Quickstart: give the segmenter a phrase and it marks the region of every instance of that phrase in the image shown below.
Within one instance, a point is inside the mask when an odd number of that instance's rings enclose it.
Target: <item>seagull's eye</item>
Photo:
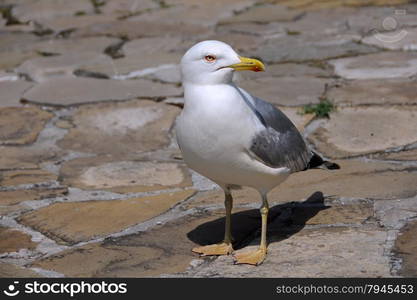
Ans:
[[[216,56],[212,55],[206,55],[204,58],[205,61],[211,63],[215,61],[216,60]]]

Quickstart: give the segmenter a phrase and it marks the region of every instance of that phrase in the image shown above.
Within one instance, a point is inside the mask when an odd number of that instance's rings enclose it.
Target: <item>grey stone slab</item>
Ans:
[[[285,231],[283,232],[282,228],[276,228],[277,232],[269,238],[270,242],[268,249],[268,255],[261,266],[235,265],[231,256],[223,256],[210,263],[204,264],[185,273],[185,277],[307,277],[390,277],[390,262],[388,257],[384,255],[384,244],[388,234],[380,229],[372,227],[364,228],[324,228],[313,230],[304,230],[288,236]],[[249,248],[238,250],[242,251],[255,250],[258,246],[256,240]]]
[[[93,27],[97,24],[104,24],[109,22],[113,22],[117,20],[117,15],[96,14],[94,15],[86,15],[76,16],[72,15],[62,16],[58,18],[48,19],[42,20],[42,27],[46,29],[52,30],[54,33],[58,34],[62,32],[67,32],[80,30],[88,28]],[[77,32],[71,34],[76,36]]]
[[[38,0],[28,0],[17,5],[13,7],[12,12],[13,16],[17,18],[20,22],[36,21],[41,23],[43,20],[48,19],[58,18],[64,16],[70,16],[78,14],[76,13],[93,14],[94,12],[94,8],[91,1],[85,0],[73,0],[69,1],[61,0],[50,0],[46,1]]]
[[[180,84],[182,79],[179,65],[173,65],[165,68],[158,69],[154,72],[145,77],[147,77],[147,78],[163,82]]]
[[[23,97],[26,101],[43,104],[62,106],[72,105],[102,101],[127,100],[140,97],[144,98],[155,97],[163,97],[179,95],[181,93],[180,89],[172,85],[162,84],[146,80],[111,80],[87,78],[68,78],[64,77],[49,80],[37,85],[24,94]]]
[[[64,138],[58,141],[59,147],[76,151],[100,154],[104,154],[104,157],[96,157],[76,160],[72,160],[65,168],[61,169],[64,179],[77,186],[103,188],[103,182],[99,185],[93,184],[94,178],[108,181],[106,186],[111,187],[110,182],[116,168],[111,171],[104,171],[108,169],[98,166],[109,163],[108,153],[115,157],[122,157],[125,161],[128,155],[144,152],[148,152],[167,147],[170,141],[170,130],[175,119],[180,112],[179,108],[173,106],[142,99],[116,103],[97,103],[80,107],[70,120],[74,126],[69,131]],[[87,171],[88,166],[92,167],[85,180],[77,178]],[[123,168],[130,175],[133,169],[125,167],[120,169],[116,172],[123,172]],[[129,182],[128,177],[123,176],[126,185],[132,185],[133,177]]]
[[[66,185],[83,189],[98,190],[103,190],[120,193],[135,193],[178,188],[190,187],[192,183],[189,173],[185,165],[170,162],[144,161],[140,162],[134,161],[109,161],[108,156],[102,156],[97,158],[77,159],[65,164],[60,173],[60,178]],[[136,133],[136,136],[132,138],[129,146],[125,145],[127,152],[134,148],[134,143],[141,143],[137,136],[143,136],[143,132],[147,129],[153,130],[148,135],[149,140],[152,139],[151,134],[159,134],[164,135],[165,127],[157,133],[157,130],[148,125],[147,128],[141,126],[135,128],[142,133]],[[162,141],[153,140],[154,144],[149,143],[149,149],[161,147],[163,145]],[[108,133],[107,137],[109,141],[119,140],[121,138]],[[81,141],[87,147],[86,135],[77,134]],[[119,153],[124,152],[120,146]],[[70,140],[76,136],[73,134]],[[68,140],[64,142],[68,144]]]
[[[94,52],[69,52],[62,55],[54,56],[37,57],[26,61],[17,68],[16,67],[16,72],[26,75],[36,82],[43,82],[54,78],[75,77],[74,72],[76,70],[82,68],[83,65],[88,64],[108,65],[112,63],[112,59],[108,56],[103,54],[98,54]]]
[[[367,53],[372,53],[378,51],[375,47],[357,43],[350,37],[336,37],[334,36],[326,37],[302,35],[297,35],[293,36],[285,36],[270,40],[254,54],[267,62],[298,62],[314,60],[323,60],[336,57],[347,56],[352,56]]]
[[[413,51],[417,50],[417,28],[402,28],[394,31],[384,32],[380,32],[376,31],[371,35],[362,39],[363,43],[391,50],[398,50]]]
[[[120,17],[126,17],[132,15],[148,12],[152,10],[160,8],[160,4],[156,1],[150,0],[140,0],[142,1],[134,0],[114,0],[110,1],[106,1],[102,3],[105,4],[99,8],[101,13],[103,14],[116,15]]]
[[[65,39],[53,39],[45,40],[34,45],[34,49],[41,52],[48,54],[56,54],[75,53],[80,54],[84,52],[94,53],[98,54],[103,53],[106,48],[112,45],[115,45],[121,42],[121,40],[116,38],[104,37],[89,37],[91,38]]]
[[[193,42],[188,39],[176,36],[157,36],[153,37],[147,37],[131,40],[125,43],[121,49],[123,53],[127,56],[136,55],[142,55],[163,52],[163,53],[170,52],[182,52],[186,50],[193,45]]]
[[[38,55],[33,47],[33,45],[41,39],[33,34],[22,32],[14,32],[2,31],[0,34],[0,70],[3,69],[11,70],[12,69],[27,59],[34,57]]]
[[[251,22],[258,23],[281,22],[289,22],[295,20],[303,15],[303,11],[292,10],[282,5],[258,4],[241,11],[230,17],[222,19],[220,23],[222,24],[233,23],[238,23]]]
[[[308,137],[310,141],[314,143],[318,150],[329,157],[345,157],[363,155],[377,152],[381,152],[387,149],[403,146],[417,142],[417,123],[415,119],[417,115],[417,109],[413,106],[401,106],[399,107],[375,107],[357,108],[351,107],[339,108],[337,111],[330,114],[330,119],[326,121],[311,134]]]
[[[40,38],[33,34],[22,32],[12,32],[2,31],[0,34],[0,52],[17,51],[28,51],[32,50],[33,43],[40,41]]]
[[[274,104],[288,106],[299,106],[308,104],[319,103],[319,98],[324,93],[325,85],[328,81],[327,79],[302,76],[299,77],[262,77],[255,80],[246,80],[239,83],[239,85],[253,95]]]
[[[387,104],[391,105],[395,104],[399,105],[403,104],[412,105],[417,104],[417,99],[416,88],[417,82],[416,80],[402,79],[370,79],[368,80],[356,80],[350,81],[344,84],[331,87],[326,94],[326,97],[338,105],[387,105]]]
[[[296,35],[301,35],[299,34],[314,36],[323,36],[334,37],[348,35],[356,36],[360,40],[360,35],[348,25],[347,21],[349,17],[357,13],[357,9],[350,7],[334,7],[336,8],[322,9],[305,12],[305,13],[302,17],[295,22],[287,22],[283,24],[289,34]]]
[[[129,20],[123,20],[109,21],[91,24],[79,29],[73,33],[74,38],[76,36],[80,37],[85,36],[104,36],[121,37],[130,39],[134,39],[146,37],[161,36],[175,36],[201,38],[212,32],[212,28],[198,24],[174,24],[164,23],[157,21],[137,21],[127,19]]]
[[[412,148],[414,149],[404,149],[403,151],[382,153],[377,155],[372,156],[377,159],[381,159],[395,161],[404,161],[413,162],[417,160],[417,148]]]
[[[388,229],[401,229],[406,223],[408,219],[413,218],[417,216],[417,197],[410,198],[403,199],[385,200],[381,200],[375,201],[374,205],[375,215],[379,223],[384,227]]]
[[[256,36],[261,36],[267,39],[275,38],[281,36],[285,36],[287,33],[287,31],[284,24],[277,22],[273,22],[269,23],[235,23],[219,24],[216,28],[216,32],[221,33],[225,32],[227,33],[238,34],[236,33]]]
[[[330,64],[334,66],[335,73],[340,76],[349,79],[370,79],[393,78],[406,78],[417,74],[417,53],[411,52],[388,51],[390,52],[385,52],[366,55],[354,57],[337,59],[329,61]]]
[[[17,80],[15,81],[0,81],[0,88],[1,92],[0,95],[0,107],[7,106],[21,106],[20,102],[19,102],[24,92],[31,88],[33,85],[33,83],[21,80]]]
[[[252,5],[256,1],[250,0],[241,0],[237,1],[225,2],[219,1],[211,2],[201,1],[196,1],[187,5],[172,5],[163,9],[155,10],[130,18],[132,20],[155,21],[166,24],[179,25],[200,25],[212,27],[221,20],[232,17],[236,11],[240,11]]]
[[[218,32],[211,34],[206,37],[207,40],[218,40],[227,42],[233,49],[241,55],[248,56],[253,55],[257,49],[261,47],[265,41],[264,37],[261,36],[251,35],[240,33],[226,33],[228,32],[221,33]]]
[[[111,78],[123,79],[130,78],[141,77],[160,71],[174,68],[180,61],[182,55],[178,53],[165,52],[143,53],[139,51],[135,54],[127,55],[121,58],[104,63],[102,62],[96,62],[86,63],[80,66],[80,69],[105,75]]]
[[[346,21],[348,27],[364,35],[369,35],[378,32],[384,34],[390,35],[390,32],[401,28],[410,27],[417,25],[417,13],[414,8],[414,5],[408,5],[394,6],[388,5],[390,6],[374,7],[363,7],[359,9],[356,9],[354,13],[346,15],[347,23]]]
[[[242,81],[243,80],[249,80],[258,79],[264,77],[302,77],[300,78],[309,77],[332,77],[334,76],[332,68],[324,64],[317,65],[313,64],[303,63],[283,63],[281,64],[266,64],[266,70],[263,72],[235,72],[235,79]]]

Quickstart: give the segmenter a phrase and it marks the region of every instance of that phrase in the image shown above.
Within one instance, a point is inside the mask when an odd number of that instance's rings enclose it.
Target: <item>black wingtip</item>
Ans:
[[[332,162],[326,161],[324,161],[323,165],[326,169],[331,170],[335,170],[340,169],[340,166],[337,164]]]
[[[340,169],[340,166],[338,164],[328,161],[323,160],[317,153],[313,152],[312,153],[313,155],[310,160],[307,169],[309,169],[320,168],[330,170],[335,170]]]

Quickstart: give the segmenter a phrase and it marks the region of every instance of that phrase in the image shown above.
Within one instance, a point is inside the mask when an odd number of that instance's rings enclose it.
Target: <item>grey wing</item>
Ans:
[[[301,171],[306,169],[313,154],[309,149],[300,133],[294,125],[283,112],[271,104],[260,99],[253,97],[253,107],[250,108],[256,111],[255,113],[266,128],[254,137],[251,144],[250,151],[265,164],[275,168],[282,167],[287,167],[293,172]]]

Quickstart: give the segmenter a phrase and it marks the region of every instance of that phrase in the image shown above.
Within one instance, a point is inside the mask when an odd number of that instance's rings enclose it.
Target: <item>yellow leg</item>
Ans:
[[[225,207],[226,211],[225,230],[225,234],[224,239],[222,243],[198,247],[192,249],[192,251],[199,254],[203,256],[220,255],[227,255],[233,252],[232,244],[231,225],[231,214],[233,203],[232,196],[229,191],[225,191]]]
[[[261,240],[260,245],[258,249],[254,251],[247,251],[234,254],[236,264],[241,264],[260,265],[264,260],[266,256],[267,250],[267,221],[269,208],[267,200],[266,195],[262,195],[263,204],[260,210],[262,220],[261,235]]]

